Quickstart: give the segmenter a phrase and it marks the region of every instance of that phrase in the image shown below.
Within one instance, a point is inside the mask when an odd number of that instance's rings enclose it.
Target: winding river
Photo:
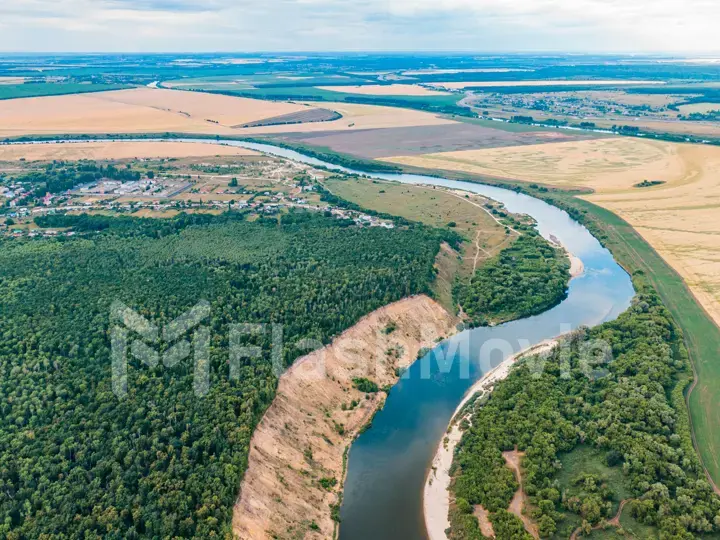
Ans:
[[[372,426],[355,441],[349,454],[348,471],[341,515],[340,540],[427,539],[422,507],[424,481],[436,449],[459,402],[477,379],[513,353],[581,326],[592,326],[615,318],[628,307],[634,292],[630,278],[593,236],[565,212],[538,199],[498,187],[413,174],[369,173],[351,170],[275,146],[230,140],[179,139],[188,141],[239,146],[342,172],[362,174],[384,180],[441,186],[474,192],[503,203],[510,212],[528,214],[536,220],[540,234],[549,239],[551,234],[584,263],[585,274],[571,281],[567,299],[554,308],[540,315],[492,327],[479,328],[462,332],[438,345],[436,349],[410,367],[390,393],[385,406],[376,416]]]

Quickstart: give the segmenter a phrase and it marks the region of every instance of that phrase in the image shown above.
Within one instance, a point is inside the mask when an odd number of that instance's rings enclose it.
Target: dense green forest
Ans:
[[[519,485],[501,453],[516,448],[526,453],[522,462],[524,487],[531,503],[531,516],[537,521],[542,537],[568,538],[573,529],[581,524],[586,530],[613,515],[623,491],[627,504],[623,512],[644,526],[652,526],[654,538],[683,539],[720,530],[720,501],[707,481],[693,447],[683,393],[692,376],[682,334],[642,274],[634,277],[638,293],[631,307],[616,320],[591,329],[580,329],[546,359],[530,358],[519,364],[503,382],[498,383],[486,402],[478,404],[456,452],[452,489],[458,500],[451,513],[452,539],[483,538],[476,519],[471,516],[472,505],[481,504],[490,512],[493,523],[508,506]],[[589,445],[603,456],[602,468],[610,473],[607,477],[597,475],[586,457],[577,460],[575,473],[569,481],[561,478],[566,457]]]
[[[566,298],[570,264],[566,255],[551,245],[533,229],[527,227],[522,235],[496,256],[484,262],[468,283],[457,283],[454,293],[457,300],[471,323],[475,325],[484,325],[488,323],[522,318],[542,312],[559,303]]]
[[[234,323],[282,323],[285,341],[281,353],[285,367],[305,351],[294,344],[308,337],[325,343],[372,310],[411,294],[427,292],[434,277],[433,262],[444,233],[420,226],[406,225],[393,229],[358,227],[348,221],[303,212],[249,222],[240,214],[180,216],[169,220],[52,215],[38,220],[41,225],[72,226],[79,233],[70,239],[0,240],[0,538],[120,538],[223,537],[229,532],[233,504],[247,463],[248,446],[253,429],[274,396],[277,380],[271,368],[271,331],[248,337],[248,344],[262,347],[263,357],[242,359],[235,379],[229,378],[228,329]],[[204,398],[193,393],[193,364],[188,358],[174,367],[147,367],[129,355],[128,395],[122,400],[112,392],[109,327],[110,304],[117,299],[161,327],[204,299],[210,304],[210,389]]]

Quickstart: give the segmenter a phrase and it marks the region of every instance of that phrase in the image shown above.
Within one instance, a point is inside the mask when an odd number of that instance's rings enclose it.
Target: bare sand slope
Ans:
[[[455,318],[437,303],[426,296],[416,296],[399,301],[373,312],[333,341],[332,345],[301,358],[280,379],[277,395],[252,437],[248,468],[241,486],[239,499],[234,509],[233,530],[241,539],[292,538],[332,538],[336,524],[331,518],[331,506],[339,501],[338,492],[343,481],[345,452],[356,435],[385,401],[385,392],[365,394],[354,388],[353,378],[365,377],[382,386],[397,382],[396,367],[406,367],[415,360],[422,346],[432,346],[438,338],[446,337],[455,331]],[[337,480],[337,486],[326,489],[319,484],[322,478]],[[384,331],[392,321],[396,327],[391,333]],[[349,407],[355,399],[358,405]]]
[[[441,153],[390,158],[386,161],[437,169],[455,170],[566,187],[575,186],[592,188],[596,193],[583,197],[616,213],[632,225],[685,280],[696,297],[716,322],[720,325],[720,221],[717,217],[720,206],[720,150],[717,146],[681,144],[632,138],[617,137],[604,139],[543,144],[529,146]],[[644,180],[658,180],[666,183],[654,187],[638,188],[633,186]]]
[[[16,161],[22,159],[29,161],[74,160],[86,159],[93,160],[108,160],[138,158],[174,158],[216,156],[240,156],[259,155],[257,152],[243,148],[207,143],[164,142],[136,142],[117,141],[113,142],[89,142],[13,145],[0,145],[0,161]]]

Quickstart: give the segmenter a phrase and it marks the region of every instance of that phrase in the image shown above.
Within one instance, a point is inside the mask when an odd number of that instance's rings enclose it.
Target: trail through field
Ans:
[[[606,526],[610,526],[614,527],[619,528],[621,527],[620,520],[623,510],[626,504],[633,499],[625,499],[620,502],[619,508],[615,516],[606,522]],[[582,531],[582,527],[578,527],[571,535],[570,540],[577,540],[578,536]],[[594,526],[593,525],[592,530],[598,530],[604,527],[600,524],[598,524]]]
[[[501,226],[506,228],[520,236],[519,232],[513,228],[503,223],[497,218],[486,208],[482,205],[478,204],[462,195],[459,194],[453,191],[449,191],[450,194],[475,206],[481,209],[485,212],[494,220]]]
[[[510,504],[508,511],[517,516],[522,521],[527,532],[532,535],[534,539],[539,539],[539,535],[537,526],[523,511],[527,505],[527,496],[523,488],[522,479],[522,475],[520,467],[520,460],[526,453],[516,450],[503,452],[503,456],[506,461],[507,466],[513,470],[517,480],[519,487]]]

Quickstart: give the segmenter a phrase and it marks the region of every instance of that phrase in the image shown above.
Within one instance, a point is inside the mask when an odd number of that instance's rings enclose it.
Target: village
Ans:
[[[244,211],[252,215],[276,215],[295,209],[329,213],[339,219],[351,219],[359,226],[394,228],[392,221],[324,202],[321,196],[322,182],[330,177],[337,178],[337,174],[280,158],[256,156],[239,159],[216,158],[197,160],[157,160],[145,159],[101,165],[97,169],[111,173],[96,174],[92,181],[81,183],[52,194],[47,188],[52,180],[42,183],[42,165],[34,163],[21,167],[0,164],[0,234],[15,237],[72,236],[74,232],[39,228],[34,223],[35,217],[54,213],[120,215],[149,218],[168,218],[183,212],[192,213],[200,212],[218,214],[227,211]],[[113,178],[115,170],[133,171],[133,180]],[[89,167],[78,162],[77,170]],[[68,175],[64,168],[60,174]]]

